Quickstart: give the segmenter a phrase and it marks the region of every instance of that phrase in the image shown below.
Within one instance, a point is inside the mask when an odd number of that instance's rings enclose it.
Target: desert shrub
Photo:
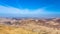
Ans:
[[[5,21],[4,24],[11,25],[13,24],[9,21]]]

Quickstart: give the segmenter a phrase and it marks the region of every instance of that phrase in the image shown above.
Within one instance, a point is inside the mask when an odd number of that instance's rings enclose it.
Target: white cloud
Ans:
[[[60,15],[60,11],[58,14],[58,12],[56,13],[52,11],[50,11],[44,10],[47,8],[45,7],[34,10],[24,9],[20,9],[12,7],[10,7],[0,6],[0,16],[3,16],[3,17],[6,16],[11,16],[9,17],[13,16],[18,17],[16,16],[23,17],[21,16],[25,17],[29,16],[27,17],[40,17],[38,16],[43,17],[55,17],[59,15]],[[2,14],[3,15],[1,15],[1,14]],[[56,14],[56,15],[55,16],[55,14]]]
[[[14,13],[12,14],[17,13],[19,13],[16,11],[20,11],[18,9],[10,7],[0,6],[0,13]]]
[[[43,8],[34,10],[24,9],[20,9],[12,7],[10,7],[0,6],[0,13],[12,14],[39,14],[44,12],[45,10]]]

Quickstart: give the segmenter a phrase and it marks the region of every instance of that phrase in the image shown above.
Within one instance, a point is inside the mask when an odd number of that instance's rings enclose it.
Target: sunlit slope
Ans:
[[[12,27],[10,26],[0,25],[0,34],[37,34],[37,32],[33,32],[28,30],[26,30],[22,28]]]
[[[33,30],[34,29],[30,30],[20,27],[16,27],[12,26],[0,25],[0,34],[60,34],[60,30],[54,30],[46,28],[45,29],[42,25],[42,30],[40,27],[40,31],[38,31],[35,29],[37,31],[33,31]],[[47,31],[47,29],[48,29],[48,30]]]

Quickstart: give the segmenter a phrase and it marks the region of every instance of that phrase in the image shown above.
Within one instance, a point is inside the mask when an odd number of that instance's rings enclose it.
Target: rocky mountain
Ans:
[[[56,18],[48,19],[30,19],[32,18],[28,19],[16,19],[4,18],[0,18],[0,24],[8,25],[11,26],[15,26],[19,27],[25,25],[33,23],[33,24],[41,26],[46,26],[47,27],[60,29],[60,18]]]

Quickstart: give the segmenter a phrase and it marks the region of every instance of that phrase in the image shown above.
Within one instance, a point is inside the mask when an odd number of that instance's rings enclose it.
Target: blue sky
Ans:
[[[59,14],[60,16],[60,0],[0,0],[0,16],[7,17],[60,17]]]

